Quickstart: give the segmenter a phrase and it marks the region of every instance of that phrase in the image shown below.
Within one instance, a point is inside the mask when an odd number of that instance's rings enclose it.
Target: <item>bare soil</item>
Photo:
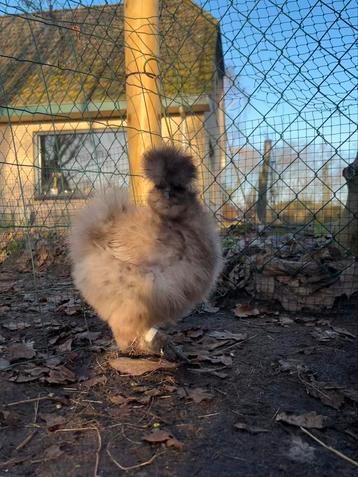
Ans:
[[[346,309],[343,313],[317,315],[291,314],[250,302],[246,309],[259,309],[259,314],[245,318],[234,316],[233,307],[242,300],[227,302],[217,311],[196,313],[188,317],[171,331],[173,340],[191,360],[191,364],[181,364],[175,371],[158,371],[140,376],[123,376],[108,365],[109,359],[121,355],[114,349],[109,329],[84,307],[71,287],[70,277],[60,271],[38,275],[36,288],[31,273],[13,274],[8,268],[0,272],[1,351],[0,476],[75,477],[109,477],[122,475],[145,476],[215,477],[238,476],[357,476],[357,467],[346,458],[357,459],[358,420],[357,415],[357,311]],[[286,422],[293,415],[298,417],[293,425]]]

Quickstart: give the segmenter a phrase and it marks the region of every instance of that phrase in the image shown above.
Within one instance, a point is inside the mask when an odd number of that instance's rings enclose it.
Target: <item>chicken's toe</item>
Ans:
[[[144,348],[148,351],[154,354],[159,355],[168,360],[175,361],[179,360],[189,362],[190,360],[186,357],[184,353],[179,350],[165,333],[161,331],[156,330],[148,334],[150,335],[151,340],[145,340]]]

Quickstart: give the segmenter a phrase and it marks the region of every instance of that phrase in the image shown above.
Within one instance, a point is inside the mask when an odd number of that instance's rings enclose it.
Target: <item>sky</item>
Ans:
[[[266,122],[267,130],[276,129],[281,132],[287,128],[286,136],[293,141],[297,135],[308,142],[318,132],[336,147],[347,139],[346,150],[357,148],[357,137],[348,139],[356,129],[357,119],[357,45],[355,41],[357,30],[358,8],[355,0],[329,2],[298,0],[272,2],[268,0],[256,1],[248,0],[244,2],[216,0],[200,0],[201,5],[217,18],[221,18],[220,22],[226,66],[234,70],[238,77],[238,86],[242,93],[241,105],[233,104],[233,109],[238,116],[245,132],[245,122],[251,130],[255,122]],[[234,113],[230,110],[230,115],[234,118]]]

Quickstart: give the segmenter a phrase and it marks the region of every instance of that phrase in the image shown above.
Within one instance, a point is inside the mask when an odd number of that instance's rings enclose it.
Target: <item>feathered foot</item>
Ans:
[[[173,361],[180,360],[189,363],[190,361],[184,353],[176,347],[170,339],[164,332],[160,331],[155,328],[151,328],[143,337],[140,342],[140,349],[144,351],[149,354],[159,355],[168,360]]]

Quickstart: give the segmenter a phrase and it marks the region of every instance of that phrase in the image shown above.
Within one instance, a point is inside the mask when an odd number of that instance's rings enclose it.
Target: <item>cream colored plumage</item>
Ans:
[[[70,250],[73,266],[73,276],[75,284],[85,299],[109,325],[120,349],[124,351],[134,346],[137,351],[158,353],[163,345],[163,334],[155,334],[153,328],[175,320],[187,313],[196,305],[207,298],[214,285],[222,265],[220,244],[214,221],[201,204],[194,189],[195,168],[190,157],[171,147],[167,146],[150,151],[145,157],[145,172],[154,185],[149,194],[147,207],[136,207],[128,197],[127,192],[115,188],[99,194],[84,207],[73,221],[70,236]]]

